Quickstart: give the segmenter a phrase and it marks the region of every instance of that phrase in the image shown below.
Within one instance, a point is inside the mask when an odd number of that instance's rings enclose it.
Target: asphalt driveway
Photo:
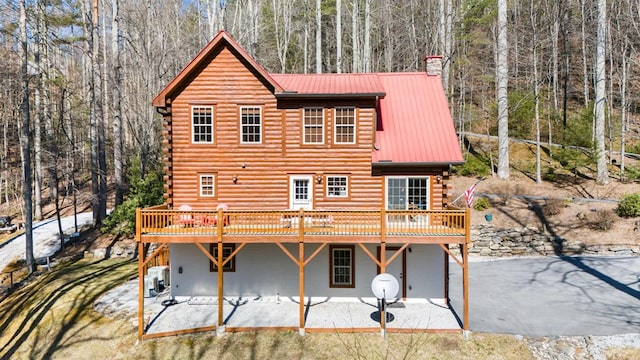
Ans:
[[[629,333],[640,333],[640,257],[631,256],[626,257],[581,256],[561,257],[545,257],[486,261],[471,261],[469,265],[470,327],[471,331],[517,334],[528,336],[559,336],[610,335]],[[451,303],[458,314],[462,318],[462,295],[461,268],[454,262],[451,267]]]

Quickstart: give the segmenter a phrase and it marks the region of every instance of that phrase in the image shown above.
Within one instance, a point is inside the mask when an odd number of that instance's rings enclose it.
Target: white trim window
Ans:
[[[354,245],[330,245],[330,288],[355,288],[355,260]]]
[[[262,141],[262,135],[261,107],[240,107],[240,115],[241,137],[240,142],[244,144],[260,144]]]
[[[386,192],[385,203],[387,210],[429,210],[430,206],[430,190],[429,185],[430,181],[430,177],[386,177]]]
[[[207,197],[211,197],[215,196],[215,175],[211,175],[210,174],[206,175],[200,175],[199,178],[199,182],[200,196]]]
[[[354,107],[338,107],[333,111],[335,112],[334,121],[334,144],[356,144],[356,112]]]
[[[327,197],[348,197],[348,176],[335,176],[331,175],[326,177]]]
[[[203,143],[210,144],[214,142],[213,113],[213,106],[191,106],[192,132],[192,143]]]
[[[324,144],[324,108],[319,108],[312,107],[314,108],[303,108],[303,144]]]

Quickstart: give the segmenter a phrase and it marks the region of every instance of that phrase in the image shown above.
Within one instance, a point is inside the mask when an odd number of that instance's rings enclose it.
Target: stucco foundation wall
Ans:
[[[297,297],[299,293],[298,286],[299,267],[279,248],[274,244],[248,244],[238,254],[235,260],[236,272],[224,272],[224,295],[249,297],[266,296]],[[209,259],[193,244],[170,244],[171,266],[171,292],[173,297],[194,296],[217,296],[217,273],[209,271]],[[325,247],[305,268],[305,296],[322,297],[372,297],[370,285],[377,272],[376,264],[356,244],[355,248],[355,288],[329,288],[329,246]],[[406,252],[406,264],[407,298],[444,298],[444,253],[437,245],[411,245],[411,252]],[[317,244],[305,244],[305,257],[309,256],[320,246]],[[284,245],[293,255],[297,257],[297,244]],[[367,245],[368,250],[375,255],[377,251],[377,245]],[[394,264],[399,270],[402,255],[394,260]],[[206,249],[210,244],[204,244]]]

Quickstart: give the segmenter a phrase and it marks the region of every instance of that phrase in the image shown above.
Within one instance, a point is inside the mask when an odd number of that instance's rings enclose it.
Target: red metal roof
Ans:
[[[361,95],[379,96],[378,130],[376,134],[376,149],[372,153],[372,163],[395,164],[420,163],[426,164],[463,162],[463,159],[442,85],[440,76],[430,76],[422,72],[408,73],[303,74],[270,74],[275,81],[282,86],[284,92],[299,95]]]
[[[355,95],[384,96],[385,92],[381,82],[376,74],[368,73],[352,73],[346,74],[325,73],[321,74],[269,74],[277,83],[281,85],[285,93],[293,93],[303,95]]]
[[[379,103],[379,126],[376,135],[377,150],[372,150],[372,162],[397,164],[408,163],[458,163],[463,161],[454,126],[442,85],[440,76],[429,76],[425,73],[377,73],[387,95]]]

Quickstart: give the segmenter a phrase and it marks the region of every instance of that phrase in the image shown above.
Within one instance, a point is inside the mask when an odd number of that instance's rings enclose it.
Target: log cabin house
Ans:
[[[334,74],[270,74],[224,31],[220,32],[153,100],[153,105],[163,117],[166,205],[138,210],[136,235],[141,255],[147,244],[169,245],[171,298],[180,299],[203,295],[217,299],[217,328],[224,327],[222,307],[224,297],[280,296],[299,300],[299,325],[296,330],[305,331],[305,300],[311,298],[372,297],[371,282],[377,273],[387,272],[399,279],[398,302],[413,299],[448,299],[448,268],[450,256],[463,268],[464,316],[461,327],[468,330],[467,247],[469,240],[469,211],[450,206],[450,167],[463,161],[439,73],[430,73],[431,66],[439,70],[439,57],[427,57],[425,72]],[[146,338],[143,322],[145,268],[160,249],[147,256],[139,256],[139,339]],[[450,245],[460,246],[460,256],[450,251]]]

